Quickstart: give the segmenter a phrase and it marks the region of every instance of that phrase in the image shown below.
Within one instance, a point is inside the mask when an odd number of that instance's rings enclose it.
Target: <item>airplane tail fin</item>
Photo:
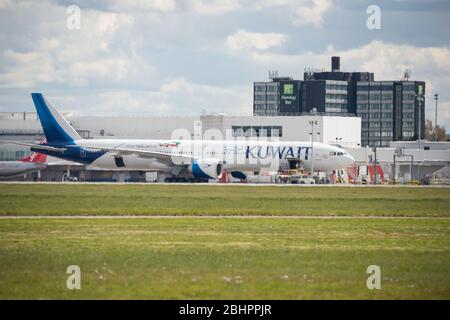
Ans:
[[[29,156],[25,157],[21,159],[20,160],[20,161],[25,162],[34,162],[45,163],[47,160],[47,155],[35,152],[34,152]]]
[[[25,162],[34,162],[45,163],[47,160],[47,155],[45,154],[40,153],[36,152],[32,152],[31,155],[21,158],[20,161]],[[45,144],[46,142],[46,138],[42,138],[44,139],[41,139],[40,144]]]
[[[75,141],[82,139],[71,125],[66,120],[56,108],[49,102],[47,98],[40,93],[32,93],[32,98],[46,137],[47,143],[52,144],[76,144]]]

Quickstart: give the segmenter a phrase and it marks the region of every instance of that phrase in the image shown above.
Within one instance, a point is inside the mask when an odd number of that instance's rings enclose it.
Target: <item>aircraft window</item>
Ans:
[[[336,155],[336,152],[330,152],[330,155],[334,155],[332,156]]]
[[[343,152],[338,152],[337,154],[338,156],[342,156],[343,154]]]

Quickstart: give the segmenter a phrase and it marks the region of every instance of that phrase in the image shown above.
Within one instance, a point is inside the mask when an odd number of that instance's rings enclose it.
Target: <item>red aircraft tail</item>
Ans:
[[[34,162],[45,163],[47,160],[47,155],[35,152],[31,153],[32,154],[21,159],[20,160],[20,161],[25,162]],[[43,145],[46,141],[46,139],[44,138],[39,142]]]

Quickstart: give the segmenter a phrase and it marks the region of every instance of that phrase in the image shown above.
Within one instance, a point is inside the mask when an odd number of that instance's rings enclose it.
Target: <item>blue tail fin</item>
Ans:
[[[52,104],[40,93],[32,93],[32,98],[47,140],[47,144],[76,144],[75,141],[82,139],[75,130],[64,118]]]

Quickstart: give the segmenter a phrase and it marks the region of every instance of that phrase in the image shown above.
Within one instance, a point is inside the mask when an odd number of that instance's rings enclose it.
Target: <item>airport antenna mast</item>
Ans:
[[[411,77],[411,70],[409,69],[405,69],[403,76],[401,80],[404,81],[409,81],[409,80]]]
[[[269,70],[269,78],[271,81],[275,80],[273,79],[278,77],[278,70]]]

